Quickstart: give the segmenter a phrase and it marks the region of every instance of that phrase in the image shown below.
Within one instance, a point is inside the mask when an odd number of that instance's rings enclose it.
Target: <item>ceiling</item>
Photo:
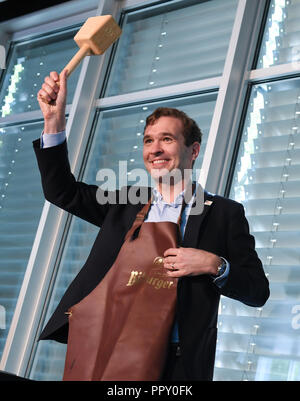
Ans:
[[[68,2],[72,0],[23,0],[19,1],[13,0],[0,0],[0,22],[6,21],[15,18],[20,17],[24,15],[50,7],[63,3]]]

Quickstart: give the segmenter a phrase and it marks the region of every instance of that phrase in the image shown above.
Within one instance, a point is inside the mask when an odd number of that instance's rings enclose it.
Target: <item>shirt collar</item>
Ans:
[[[165,202],[162,196],[162,195],[157,188],[153,188],[153,203],[163,203],[167,204],[167,202]],[[169,204],[173,206],[177,206],[182,205],[182,203],[184,196],[185,192],[185,188],[181,193],[179,193],[174,201],[170,203]],[[192,203],[193,202],[196,190],[195,190],[193,194],[193,195],[188,203],[188,205]],[[197,187],[198,183],[197,185],[196,183],[196,189]]]

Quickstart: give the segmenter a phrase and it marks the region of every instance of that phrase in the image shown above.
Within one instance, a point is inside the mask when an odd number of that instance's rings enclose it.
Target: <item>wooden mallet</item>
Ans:
[[[108,47],[116,41],[120,37],[122,30],[111,15],[105,15],[101,16],[89,17],[75,36],[74,39],[80,48],[63,70],[68,70],[68,77],[70,75],[84,57],[88,55],[100,55],[104,53]],[[41,99],[47,103],[52,103],[53,101],[49,102],[45,99]]]

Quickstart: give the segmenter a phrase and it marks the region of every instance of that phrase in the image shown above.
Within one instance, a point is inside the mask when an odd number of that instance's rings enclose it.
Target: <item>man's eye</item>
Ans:
[[[151,139],[145,139],[144,141],[144,145],[145,144],[151,143]]]
[[[172,141],[172,138],[170,137],[166,137],[165,136],[164,141],[168,142]]]

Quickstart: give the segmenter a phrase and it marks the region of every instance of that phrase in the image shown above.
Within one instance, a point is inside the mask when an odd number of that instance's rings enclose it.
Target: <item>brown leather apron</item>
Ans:
[[[150,223],[143,222],[151,204],[151,199],[137,215],[132,227],[128,232],[115,262],[103,279],[93,291],[77,304],[69,309],[69,326],[68,343],[63,380],[80,380],[107,381],[114,380],[139,381],[158,380],[161,375],[165,362],[168,345],[175,315],[177,284],[177,279],[167,275],[166,270],[163,266],[163,255],[166,249],[180,246],[180,230],[179,223],[166,222]]]

